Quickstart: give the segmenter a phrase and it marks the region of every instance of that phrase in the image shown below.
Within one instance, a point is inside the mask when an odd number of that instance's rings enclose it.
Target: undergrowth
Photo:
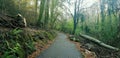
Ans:
[[[1,31],[0,34],[0,48],[1,46],[0,51],[0,58],[27,58],[28,55],[32,53],[32,52],[36,50],[35,48],[35,44],[34,44],[37,40],[41,40],[42,42],[43,38],[45,40],[53,40],[51,39],[55,37],[56,36],[52,36],[55,34],[51,31],[47,32],[46,31],[42,32],[38,31],[39,32],[35,32],[29,33],[29,32],[22,29],[19,29],[18,28],[8,31],[4,32],[6,31]]]

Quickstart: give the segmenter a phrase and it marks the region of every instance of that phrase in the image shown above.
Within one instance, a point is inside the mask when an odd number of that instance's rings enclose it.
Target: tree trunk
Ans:
[[[101,46],[115,51],[119,51],[119,48],[113,47],[102,42],[94,38],[87,35],[80,34],[80,36],[84,38],[93,42]]]
[[[45,1],[47,0],[41,0],[39,13],[39,17],[37,23],[38,26],[42,27],[43,23],[42,25],[40,24],[44,22],[41,22],[44,11],[45,5]]]
[[[49,4],[50,0],[46,0],[46,4],[45,11],[45,15],[44,26],[45,24],[44,28],[47,28],[48,27],[49,17]]]
[[[73,19],[74,23],[73,30],[72,34],[75,34],[76,28],[77,21],[76,23],[77,19],[77,0],[76,0],[75,4],[74,15]]]

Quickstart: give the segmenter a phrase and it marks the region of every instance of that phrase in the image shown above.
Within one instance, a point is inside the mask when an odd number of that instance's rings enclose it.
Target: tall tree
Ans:
[[[45,7],[45,1],[47,0],[41,0],[39,12],[39,17],[37,22],[37,26],[38,24],[41,28],[43,26],[43,22],[41,22],[44,11]]]
[[[49,17],[49,6],[50,0],[46,0],[45,11],[45,19],[44,24],[45,26],[43,27],[48,27]]]
[[[75,3],[74,8],[75,6],[74,11],[73,19],[74,23],[73,30],[72,34],[76,34],[75,33],[77,26],[79,18],[80,7],[79,9],[80,5],[80,1],[83,1],[81,0],[76,0]]]
[[[103,26],[104,27],[105,16],[105,12],[104,14],[105,10],[105,1],[107,0],[100,0],[100,6],[101,14],[101,18],[102,26],[101,24],[102,28],[101,30],[104,30]]]
[[[37,15],[38,4],[38,0],[35,0],[35,9]]]

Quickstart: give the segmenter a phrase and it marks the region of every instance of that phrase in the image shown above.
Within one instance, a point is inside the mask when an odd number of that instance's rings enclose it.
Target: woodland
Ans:
[[[46,49],[44,47],[51,43],[48,42],[52,42],[56,39],[54,39],[57,35],[57,33],[61,33],[68,34],[68,36],[72,41],[80,43],[83,46],[79,46],[81,47],[95,53],[96,54],[96,58],[120,58],[120,0],[0,0],[0,48],[0,58],[36,58],[36,56],[41,52],[38,50],[42,50]]]

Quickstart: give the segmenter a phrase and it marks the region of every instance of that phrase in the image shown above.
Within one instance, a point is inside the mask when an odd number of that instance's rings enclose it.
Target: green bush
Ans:
[[[48,32],[44,31],[45,32],[38,32],[40,31],[36,32],[31,32],[34,34],[31,34],[31,33],[27,31],[27,32],[24,30],[16,28],[16,29],[11,30],[6,32],[0,32],[0,38],[1,42],[0,40],[0,45],[1,49],[0,47],[0,53],[2,53],[2,56],[1,54],[0,58],[18,58],[16,57],[22,58],[26,58],[29,54],[33,53],[36,49],[35,50],[35,46],[34,42],[38,40],[39,40],[43,41],[45,44],[47,42],[44,42],[45,41],[50,40],[51,40],[55,37],[52,35],[56,33],[52,33],[52,31]],[[43,37],[43,38],[45,40],[39,39]]]
[[[0,46],[4,47],[2,48],[0,48],[0,51],[2,54],[1,58],[17,58],[15,57],[24,58],[27,57],[25,56],[33,52],[33,50],[35,50],[33,42],[35,42],[31,39],[33,38],[28,34],[25,34],[23,30],[21,29],[15,29],[13,30],[8,31],[10,32],[5,32],[0,34],[0,39],[2,40],[2,44],[0,44]],[[26,50],[30,51],[32,52],[25,52]]]

